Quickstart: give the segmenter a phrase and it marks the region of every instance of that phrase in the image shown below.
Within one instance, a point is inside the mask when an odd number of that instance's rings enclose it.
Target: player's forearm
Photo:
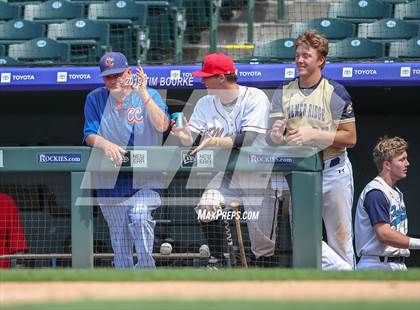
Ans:
[[[230,137],[212,137],[209,142],[207,147],[231,148],[230,149],[234,147],[234,142],[232,138]]]
[[[191,136],[187,137],[181,137],[179,138],[183,146],[192,146],[194,141],[193,142],[193,137]]]
[[[147,112],[149,115],[152,123],[155,129],[159,132],[163,132],[167,130],[169,125],[169,120],[167,116],[158,106],[152,99],[146,107]]]
[[[356,140],[355,135],[350,132],[343,130],[338,130],[334,132],[330,132],[316,129],[316,132],[312,136],[312,143],[319,147],[325,148],[331,146],[338,148],[351,148],[356,144]]]
[[[356,135],[350,132],[343,130],[338,130],[335,134],[334,140],[332,146],[338,148],[351,148],[355,146],[356,142]]]
[[[98,148],[104,150],[106,145],[108,142],[107,140],[100,136],[95,134],[91,134],[87,136],[85,140],[87,144],[88,145],[92,147]]]
[[[158,132],[163,132],[167,130],[169,125],[169,120],[167,116],[152,99],[151,99],[147,106],[146,105],[146,110],[149,115],[149,116],[154,127]]]
[[[266,135],[266,140],[267,144],[274,146],[278,145],[282,145],[286,144],[285,135],[281,134],[273,134],[275,133],[271,130],[269,130]]]
[[[407,236],[399,232],[392,229],[388,223],[387,227],[385,226],[382,227],[378,229],[375,229],[376,235],[378,239],[382,244],[390,246],[397,248],[408,249],[409,247],[409,242],[410,238]]]
[[[169,126],[169,120],[167,116],[163,110],[159,107],[150,95],[148,91],[146,89],[145,91],[139,92],[139,94],[141,98],[143,103],[145,104],[145,108],[150,118],[152,124],[155,129],[159,132],[163,132],[167,130]]]

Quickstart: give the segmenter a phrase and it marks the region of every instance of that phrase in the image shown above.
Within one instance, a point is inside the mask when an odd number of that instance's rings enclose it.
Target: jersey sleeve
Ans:
[[[266,95],[261,91],[257,89],[247,91],[255,91],[255,93],[249,95],[249,101],[246,105],[241,123],[241,127],[242,131],[251,131],[259,133],[266,133],[268,126],[268,122],[269,108],[270,104],[268,99]]]
[[[335,122],[339,123],[343,123],[354,122],[355,118],[353,106],[350,95],[344,87],[339,83],[334,84],[334,89],[333,94],[331,100],[331,105],[333,114],[333,118]]]
[[[389,204],[383,192],[377,189],[373,189],[366,194],[364,202],[364,207],[369,217],[372,226],[379,223],[390,223]]]
[[[284,114],[282,98],[283,96],[283,86],[282,86],[278,88],[277,88],[274,93],[270,104],[270,111],[269,115],[270,119],[273,118],[277,118],[286,116]]]
[[[86,138],[91,134],[97,134],[99,131],[100,126],[101,116],[99,112],[99,108],[96,102],[95,98],[94,93],[90,93],[87,97],[85,102],[84,111],[84,117],[85,117],[83,137],[83,143],[85,143]]]
[[[207,128],[205,115],[205,111],[204,106],[207,102],[206,101],[210,98],[207,96],[202,98],[198,101],[190,118],[189,123],[191,131],[197,133],[197,134],[201,134],[205,132]]]

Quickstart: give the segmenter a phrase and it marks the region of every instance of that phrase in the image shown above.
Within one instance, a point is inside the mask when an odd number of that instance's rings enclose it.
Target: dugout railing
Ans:
[[[197,163],[197,158],[193,162],[184,159],[189,149],[172,146],[164,147],[146,147],[132,149],[128,158],[123,167],[115,167],[100,151],[86,147],[0,147],[0,173],[3,179],[8,174],[24,173],[28,174],[60,172],[68,174],[70,181],[64,185],[70,187],[71,223],[71,253],[57,256],[71,257],[72,268],[93,268],[94,256],[93,233],[93,209],[92,190],[90,186],[90,173],[96,171],[133,171],[133,173],[152,172],[160,172],[172,176],[179,172],[197,171],[206,172],[215,172],[228,170],[264,172],[283,172],[289,184],[293,216],[291,226],[292,250],[292,268],[321,268],[322,212],[322,154],[312,147],[293,147],[287,146],[275,148],[243,148],[239,151],[233,151],[210,149],[206,151],[206,163]],[[36,255],[25,254],[16,257],[36,258]],[[13,257],[9,255],[0,258]]]

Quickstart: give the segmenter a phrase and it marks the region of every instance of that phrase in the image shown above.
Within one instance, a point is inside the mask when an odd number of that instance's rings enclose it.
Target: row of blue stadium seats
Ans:
[[[25,5],[25,19],[14,19],[0,23],[0,43],[8,44],[43,36],[59,40],[68,40],[77,39],[94,40],[99,46],[109,46],[110,41],[114,50],[129,50],[132,55],[127,56],[132,60],[145,60],[147,51],[151,49],[159,49],[159,54],[164,54],[168,51],[182,49],[182,38],[185,27],[184,14],[176,8],[168,7],[164,1],[154,1],[159,3],[164,2],[165,6],[160,10],[150,14],[147,3],[138,3],[128,0],[121,0],[104,3],[89,4],[88,19],[78,18],[72,19],[76,16],[83,16],[83,9],[81,4],[72,3],[68,1],[50,1],[40,4],[44,6],[42,10],[34,9],[34,4]],[[56,23],[65,24],[64,26],[57,26]],[[5,12],[0,7],[0,12]]]
[[[102,19],[111,16],[117,17],[125,19],[129,19],[138,24],[142,24],[146,22],[147,15],[156,15],[166,10],[177,9],[178,5],[173,5],[167,1],[150,1],[148,0],[137,2],[129,0],[115,0],[107,2],[93,2],[88,4],[73,2],[66,0],[51,0],[41,3],[27,3],[23,5],[12,4],[5,2],[0,2],[0,21],[4,21],[21,18],[33,21],[54,22],[77,18]]]
[[[109,46],[110,36],[110,25],[102,21],[98,21],[86,19],[75,19],[56,24],[54,23],[46,25],[25,20],[13,20],[0,24],[0,44],[7,44],[16,43],[20,41],[46,36],[50,38],[58,40],[87,39],[93,40],[98,44],[104,46]],[[358,24],[358,37],[381,41],[392,41],[412,38],[420,35],[420,24],[416,23],[409,23],[401,20],[393,19],[383,19],[372,23]],[[324,35],[329,39],[333,41],[356,36],[356,28],[354,24],[335,19],[315,19],[307,23],[292,24],[291,38],[296,38],[298,34],[310,28],[314,28]],[[115,22],[122,23],[119,20]]]
[[[397,42],[391,42],[388,50],[385,44],[379,42],[375,42],[365,38],[350,38],[329,44],[329,60],[359,59],[361,60],[383,58],[420,58],[420,36],[409,40]],[[44,64],[67,63],[71,63],[71,49],[69,44],[46,38],[38,38],[21,43],[9,45],[7,49],[5,46],[0,45],[0,65],[18,65],[26,62]],[[288,62],[293,61],[295,54],[294,39],[280,39],[268,43],[255,46],[253,56],[240,58],[238,61],[243,63]]]
[[[356,22],[368,22],[376,19],[389,18],[394,18],[410,20],[420,20],[420,0],[350,0],[343,3],[330,3],[327,17],[347,19]],[[0,20],[4,20],[22,17],[29,20],[43,18],[49,15],[55,15],[58,19],[63,18],[68,19],[85,17],[84,5],[88,6],[88,14],[92,3],[94,9],[100,8],[104,2],[92,0],[82,1],[51,0],[34,4],[34,1],[10,1],[8,2],[0,2]],[[185,3],[181,0],[163,1],[135,0],[139,2],[166,2],[176,6],[194,7],[195,11],[199,8],[195,2],[205,2],[205,0],[185,1]],[[125,1],[117,1],[121,5]],[[394,8],[390,3],[396,3]],[[19,2],[19,6],[15,5]]]
[[[111,30],[111,25],[107,23],[85,19],[77,19],[58,24],[50,24],[46,25],[24,20],[13,20],[0,25],[0,44],[9,45],[40,37],[46,37],[71,45],[71,50],[72,62],[89,63],[96,62],[105,50],[125,50],[130,60],[145,60],[150,46],[150,42],[147,29],[133,27],[125,28],[117,32]]]
[[[407,20],[420,20],[420,0],[350,0],[343,3],[330,3],[328,13],[328,17],[346,19],[356,23],[367,22],[377,19],[388,18],[395,18]]]
[[[393,59],[420,58],[420,35],[411,39],[385,43],[381,42],[377,42],[364,38],[353,37],[338,41],[329,43],[329,50],[328,59],[331,61],[356,60],[364,60],[387,59],[391,58]],[[262,44],[257,44],[254,48],[253,55],[240,58],[238,62],[245,63],[272,63],[289,61],[293,61],[295,57],[295,47],[293,38],[285,38],[276,40]]]
[[[333,18],[317,18],[304,23],[292,23],[291,32],[290,37],[295,38],[301,33],[309,29],[314,29],[316,30],[330,40],[334,41],[356,36],[376,40],[389,40],[406,39],[420,35],[420,22],[408,22],[400,19],[386,18],[369,23],[363,23],[357,24],[344,20]]]
[[[12,4],[4,2],[0,2],[0,23],[14,19],[23,19],[46,23],[55,23],[77,18],[86,18],[96,20],[106,20],[112,23],[119,21],[125,24],[130,23],[137,26],[144,27],[147,25],[150,29],[151,34],[158,38],[156,42],[155,46],[167,45],[167,42],[161,42],[160,37],[167,38],[175,33],[177,28],[186,28],[186,23],[189,23],[186,31],[187,35],[191,42],[197,43],[201,38],[193,40],[201,31],[207,29],[209,25],[208,11],[204,1],[208,0],[172,0],[166,1],[144,0],[114,0],[105,2],[101,1],[90,2],[86,1],[82,3],[65,0],[51,0],[41,3],[34,3]],[[171,32],[171,34],[165,33],[165,31]],[[152,37],[152,45],[155,43]]]

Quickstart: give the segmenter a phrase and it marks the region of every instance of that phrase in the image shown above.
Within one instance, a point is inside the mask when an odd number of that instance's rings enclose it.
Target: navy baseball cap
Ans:
[[[125,71],[129,66],[126,58],[122,53],[116,52],[108,52],[102,56],[99,62],[100,72],[101,70],[100,76],[102,77],[115,74],[121,73]]]

